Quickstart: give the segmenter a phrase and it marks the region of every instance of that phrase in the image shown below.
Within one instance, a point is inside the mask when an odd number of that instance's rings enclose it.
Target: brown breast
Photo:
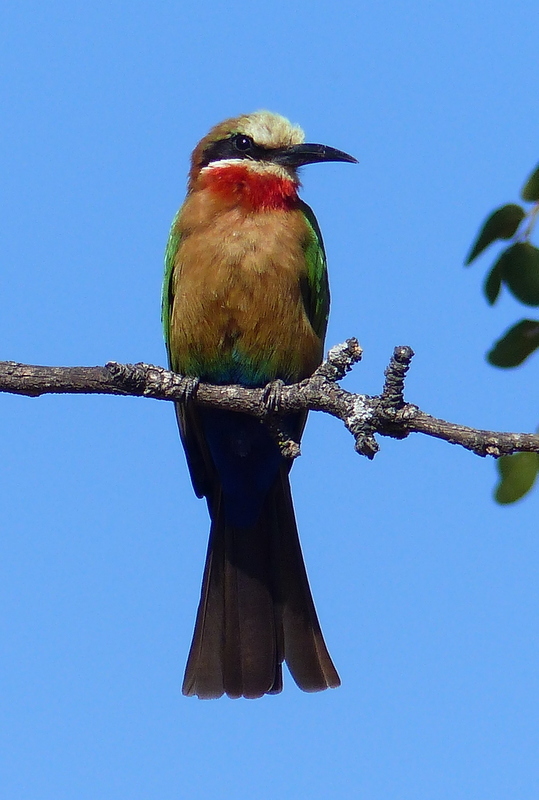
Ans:
[[[181,237],[174,270],[170,346],[176,370],[210,377],[236,360],[243,364],[264,382],[277,377],[290,381],[310,375],[320,362],[323,344],[310,325],[301,299],[300,282],[306,273],[304,249],[309,230],[300,210],[270,210],[248,211],[240,205],[232,205],[209,191],[194,191],[188,198],[177,223]]]

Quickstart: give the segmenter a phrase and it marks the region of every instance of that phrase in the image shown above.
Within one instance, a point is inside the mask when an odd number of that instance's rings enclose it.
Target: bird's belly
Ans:
[[[292,382],[312,373],[320,361],[323,344],[312,328],[305,312],[300,289],[300,280],[305,271],[304,254],[299,243],[282,227],[276,232],[274,225],[260,223],[259,214],[252,224],[222,226],[216,231],[189,235],[181,245],[175,284],[170,333],[170,348],[174,370],[215,382],[260,385],[277,378]]]

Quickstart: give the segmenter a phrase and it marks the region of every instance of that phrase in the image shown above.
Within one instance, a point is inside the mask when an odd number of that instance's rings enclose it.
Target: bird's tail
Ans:
[[[199,607],[183,684],[183,694],[215,699],[225,693],[230,697],[256,698],[266,693],[276,693],[282,690],[282,663],[284,659],[297,685],[305,691],[318,691],[339,686],[340,680],[325,644],[311,594],[300,545],[290,490],[287,466],[283,465],[265,501],[257,522],[249,527],[234,526],[225,520],[221,489],[212,504],[212,522]]]

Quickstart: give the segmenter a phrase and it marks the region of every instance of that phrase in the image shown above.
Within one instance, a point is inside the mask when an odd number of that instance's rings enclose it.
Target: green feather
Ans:
[[[162,321],[167,352],[170,364],[172,363],[170,349],[170,324],[171,312],[173,301],[173,295],[172,280],[176,255],[180,244],[181,236],[177,228],[177,224],[181,209],[180,209],[175,216],[172,223],[166,248],[165,255],[165,271],[162,292]]]
[[[328,319],[330,298],[325,251],[321,231],[312,209],[301,200],[300,207],[304,215],[309,230],[303,246],[307,268],[307,279],[302,281],[301,290],[306,312],[313,329],[320,338],[324,340]]]

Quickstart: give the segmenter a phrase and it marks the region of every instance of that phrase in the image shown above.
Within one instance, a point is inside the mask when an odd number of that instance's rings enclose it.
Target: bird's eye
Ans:
[[[249,137],[241,134],[237,134],[237,135],[233,137],[234,144],[237,150],[245,152],[251,148],[253,144],[253,140]]]

